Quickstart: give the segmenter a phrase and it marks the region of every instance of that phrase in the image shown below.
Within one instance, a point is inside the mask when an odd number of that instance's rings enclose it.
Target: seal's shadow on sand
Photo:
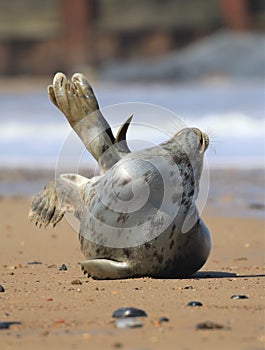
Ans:
[[[175,276],[170,277],[166,278],[169,280],[173,279],[184,280],[188,280],[197,279],[195,280],[204,279],[212,279],[231,278],[260,278],[265,277],[265,274],[260,274],[254,275],[256,274],[243,275],[245,274],[240,275],[235,273],[228,272],[214,271],[199,271],[189,277],[183,277]],[[155,277],[154,277],[156,279],[160,279]]]
[[[226,272],[214,271],[200,271],[196,273],[190,278],[194,279],[198,279],[217,278],[250,278],[265,277],[265,275],[263,274],[251,275],[239,275],[235,273]]]

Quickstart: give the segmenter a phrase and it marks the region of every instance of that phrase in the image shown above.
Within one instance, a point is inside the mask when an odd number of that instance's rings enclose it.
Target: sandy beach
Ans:
[[[11,326],[7,330],[1,329],[1,349],[139,349],[231,349],[262,350],[265,344],[264,323],[265,298],[264,293],[264,235],[265,231],[264,220],[258,218],[225,216],[217,212],[205,210],[203,216],[212,234],[213,246],[209,260],[199,273],[193,278],[164,280],[145,278],[111,281],[100,281],[89,279],[82,274],[78,262],[83,260],[76,234],[65,220],[55,228],[39,229],[27,220],[27,214],[32,198],[3,198],[0,202],[1,248],[0,262],[1,274],[0,282],[5,291],[0,293],[1,307],[0,322],[22,322]],[[148,316],[142,319],[143,327],[131,329],[116,329],[112,314],[117,308],[129,306],[144,309]],[[197,325],[206,321],[211,321],[218,324],[221,328],[215,329],[197,329]],[[203,305],[199,307],[186,306],[189,301],[200,301]],[[246,299],[231,299],[231,295],[246,295]],[[59,267],[64,263],[67,267],[67,271],[60,271]],[[159,322],[160,317],[169,318],[168,322]]]
[[[152,3],[152,12],[144,1],[136,12],[128,3],[100,1],[82,2],[74,10],[74,2],[66,1],[54,8],[56,1],[47,1],[41,11],[36,1],[16,2],[19,6],[3,1],[0,44],[1,53],[0,76],[0,284],[0,350],[116,350],[265,350],[265,209],[264,64],[263,9],[260,1],[220,1],[217,6],[197,3],[179,2],[179,12],[174,1]],[[55,227],[39,228],[29,221],[28,214],[33,197],[49,181],[62,173],[77,173],[86,177],[94,176],[99,169],[61,112],[54,106],[55,98],[49,89],[50,100],[47,94],[47,86],[53,83],[53,75],[58,71],[66,72],[70,80],[73,72],[84,72],[93,88],[101,111],[116,135],[120,127],[129,116],[134,115],[127,136],[129,148],[133,151],[158,145],[186,127],[198,128],[210,137],[200,137],[200,154],[207,150],[196,205],[212,236],[212,251],[206,263],[193,277],[182,279],[166,279],[142,278],[114,280],[95,280],[84,275],[78,263],[85,259],[80,250],[78,235],[65,219]],[[72,114],[73,120],[96,107],[95,102],[75,77],[66,87],[77,96],[68,99],[64,112]],[[139,317],[135,328],[120,328],[112,313],[125,306],[144,310],[146,317]],[[94,122],[95,114],[89,123],[92,148],[101,121]],[[54,85],[59,86],[56,105],[62,110],[63,80],[61,75]],[[83,107],[72,106],[78,95]],[[102,153],[106,147],[98,135]],[[188,196],[197,193],[190,188]],[[85,108],[84,98],[91,104]],[[181,205],[188,198],[182,196]],[[187,138],[188,145],[194,139]],[[188,182],[193,183],[193,175]]]
[[[0,321],[1,349],[7,350],[64,349],[123,349],[127,350],[190,349],[220,349],[261,350],[265,347],[264,242],[265,227],[264,216],[264,168],[256,170],[249,165],[248,169],[216,170],[210,174],[210,186],[203,217],[212,235],[212,252],[206,264],[192,279],[158,279],[144,278],[110,281],[100,281],[89,279],[83,274],[78,263],[84,259],[80,251],[77,235],[64,219],[56,228],[39,229],[27,219],[32,198],[54,174],[54,169],[45,171],[36,164],[35,159],[47,160],[51,154],[53,163],[62,142],[57,137],[62,125],[46,124],[46,120],[52,111],[44,104],[45,98],[39,95],[19,96],[22,92],[32,86],[32,82],[20,84],[17,102],[13,101],[13,83],[1,85],[11,93],[1,97],[5,107],[1,124],[3,147],[8,152],[2,160],[7,159],[14,168],[0,170],[0,223],[1,227],[0,284],[4,289],[0,294]],[[144,310],[148,316],[141,319],[142,327],[131,329],[118,329],[111,314],[119,307],[136,307]],[[230,150],[244,146],[248,151],[252,141],[242,132],[242,137],[232,141],[234,148],[227,145],[227,139],[218,144],[219,148],[224,145]],[[250,133],[248,122],[246,126],[247,134],[259,135],[262,147],[265,143],[258,131],[262,129],[257,118]],[[207,321],[207,326],[215,325],[216,329],[197,329],[198,325]],[[199,301],[204,305],[194,307],[186,306],[189,301]],[[35,147],[44,144],[51,152],[44,153]],[[8,329],[2,329],[2,322],[16,322]],[[44,132],[35,139],[40,120]],[[15,133],[13,126],[4,122],[15,119],[17,124]],[[22,159],[22,166],[33,164],[33,168],[16,168]],[[5,132],[12,130],[10,141],[6,143]],[[230,299],[234,295],[244,295],[245,299]],[[66,271],[58,270],[63,263],[68,267]],[[161,317],[167,318],[168,322],[158,322]],[[105,94],[105,105],[111,102]],[[232,160],[238,158],[238,153],[234,152]],[[214,97],[220,100],[218,89]],[[254,149],[262,149],[257,142]],[[208,89],[205,94],[208,107]],[[48,84],[45,80],[40,90]],[[24,120],[29,121],[24,130]],[[52,115],[49,120],[58,120]],[[165,101],[155,102],[168,105]],[[175,101],[175,95],[168,100]],[[88,177],[87,166],[84,175]],[[226,125],[220,114],[219,119]],[[119,87],[117,97],[122,92]],[[188,93],[187,102],[191,101]],[[237,98],[242,103],[241,95]],[[55,137],[46,139],[51,134]],[[43,115],[38,115],[43,109]],[[253,154],[247,154],[252,159]]]

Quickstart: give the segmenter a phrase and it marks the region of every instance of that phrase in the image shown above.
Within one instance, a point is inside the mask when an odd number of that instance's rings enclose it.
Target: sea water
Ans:
[[[209,169],[232,169],[259,170],[264,171],[265,153],[265,106],[264,83],[252,81],[230,81],[215,83],[171,84],[125,84],[97,83],[94,88],[104,115],[116,132],[120,124],[133,114],[133,120],[128,132],[129,145],[133,150],[152,146],[167,139],[181,128],[187,126],[197,127],[209,134],[210,140],[210,146],[206,154],[207,162]],[[71,128],[61,112],[48,100],[45,87],[43,91],[16,93],[0,93],[0,169],[7,169],[57,169],[69,172],[74,171],[77,166],[90,167],[95,167],[95,163]],[[19,192],[26,192],[30,194],[35,188],[29,185],[17,189],[6,182],[0,184],[0,194],[10,193],[15,188]],[[262,191],[262,180],[259,189],[255,189],[256,192]],[[254,197],[259,201],[263,198]]]
[[[245,168],[264,167],[265,143],[265,107],[264,84],[260,83],[252,84],[238,82],[222,84],[201,84],[177,85],[171,84],[127,85],[97,84],[95,89],[101,107],[106,117],[115,130],[129,115],[134,114],[133,121],[128,133],[129,139],[138,141],[136,147],[146,147],[145,142],[156,143],[163,141],[180,128],[179,119],[183,121],[185,125],[198,127],[209,134],[211,146],[207,152],[208,166],[217,167],[241,167]],[[55,166],[61,148],[71,133],[71,129],[63,115],[52,105],[43,88],[44,92],[34,93],[10,93],[0,94],[0,167],[26,167],[30,168]],[[75,154],[75,143],[80,142],[74,139],[68,154],[64,154],[66,162],[71,160]],[[156,127],[160,132],[155,131],[152,125]]]

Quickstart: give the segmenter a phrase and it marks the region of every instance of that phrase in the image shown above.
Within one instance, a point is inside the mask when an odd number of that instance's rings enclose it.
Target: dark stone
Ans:
[[[125,307],[127,308],[120,308],[114,311],[112,315],[113,318],[118,318],[135,317],[147,317],[147,315],[145,311],[137,308],[129,307]]]
[[[249,206],[250,209],[257,210],[263,210],[265,209],[265,205],[262,203],[251,203]]]
[[[233,295],[232,294],[231,299],[248,299],[249,297],[245,295]]]
[[[30,261],[32,262],[27,262],[28,265],[38,265],[43,263],[39,261]]]
[[[80,280],[76,279],[77,280],[74,280],[70,283],[73,285],[82,285],[82,282]]]
[[[222,329],[227,328],[224,325],[216,323],[212,321],[207,321],[197,324],[196,329],[201,330],[211,330]]]
[[[14,324],[19,325],[22,323],[20,322],[15,321],[13,322],[1,322],[0,320],[0,330],[3,329],[9,329],[11,325],[16,325]]]
[[[5,288],[1,285],[0,286],[0,292],[5,292]]]
[[[194,289],[194,287],[192,286],[186,286],[182,289]]]
[[[59,268],[60,271],[67,271],[68,270],[66,265],[64,264],[62,264]]]
[[[197,301],[191,301],[187,303],[187,306],[192,306],[190,307],[199,306],[203,306],[203,304],[201,302]]]
[[[160,322],[158,323],[169,322],[169,318],[165,317],[160,317],[158,321]]]
[[[117,342],[113,344],[113,347],[119,349],[123,348],[123,344],[119,342]]]

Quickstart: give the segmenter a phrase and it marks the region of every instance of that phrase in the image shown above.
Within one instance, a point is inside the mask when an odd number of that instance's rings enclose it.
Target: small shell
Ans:
[[[131,328],[142,327],[143,325],[141,321],[138,318],[134,317],[126,317],[124,318],[118,318],[115,322],[115,326],[118,328]]]

